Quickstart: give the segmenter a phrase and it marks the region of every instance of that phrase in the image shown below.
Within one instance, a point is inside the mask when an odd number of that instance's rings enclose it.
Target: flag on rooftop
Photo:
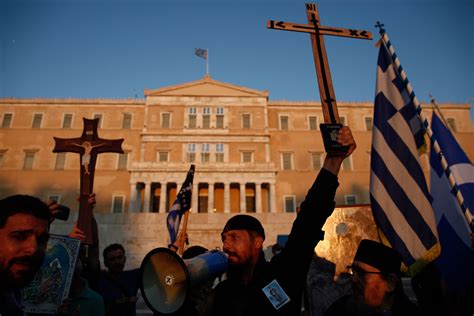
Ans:
[[[425,264],[435,259],[439,252],[439,245],[435,219],[431,203],[431,198],[420,162],[418,150],[424,146],[423,130],[413,102],[412,94],[407,91],[405,83],[400,76],[399,70],[392,62],[392,57],[386,47],[382,44],[379,51],[377,71],[377,80],[374,110],[374,125],[372,139],[370,187],[370,197],[373,215],[379,230],[383,235],[383,241],[389,244],[402,254],[403,262],[408,269],[410,274],[415,274]]]
[[[181,220],[183,214],[189,210],[191,205],[192,189],[195,167],[194,165],[191,165],[181,189],[178,193],[172,207],[171,208],[167,217],[167,227],[169,232],[170,238],[170,244],[173,244],[176,240],[178,233]]]
[[[208,53],[207,49],[195,48],[195,55],[202,58],[207,59],[208,57]]]
[[[430,187],[436,219],[441,247],[441,255],[436,259],[435,264],[445,280],[451,288],[457,289],[474,284],[474,252],[470,235],[472,231],[464,214],[465,208],[469,208],[472,212],[474,205],[474,167],[447,127],[443,124],[437,115],[433,113],[431,125],[432,133],[432,140],[436,140],[447,163],[449,172],[454,178],[457,190],[461,191],[464,198],[464,211],[461,207],[452,189],[445,171],[441,164],[439,156],[431,145],[430,158],[431,171],[430,176]]]

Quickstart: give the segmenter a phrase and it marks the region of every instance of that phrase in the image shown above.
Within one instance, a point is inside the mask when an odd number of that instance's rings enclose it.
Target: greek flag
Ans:
[[[181,219],[184,213],[188,211],[191,205],[192,187],[194,175],[195,166],[191,165],[181,189],[178,193],[172,207],[171,208],[167,217],[167,227],[169,232],[170,238],[170,244],[173,244],[176,240],[178,233]]]
[[[207,59],[208,57],[208,51],[206,49],[196,48],[195,49],[195,55],[204,59]]]
[[[439,247],[435,219],[431,204],[431,198],[420,162],[419,151],[424,145],[422,126],[411,97],[407,91],[398,71],[391,62],[391,57],[384,45],[381,44],[378,59],[376,93],[374,105],[374,125],[372,138],[370,188],[370,197],[373,215],[377,225],[383,234],[385,240],[402,255],[404,265],[408,268],[410,274],[415,274],[426,263],[433,260],[439,254]]]
[[[441,121],[435,113],[433,113],[431,125],[432,133],[432,140],[436,140],[448,164],[449,172],[454,178],[457,190],[460,190],[464,198],[463,211],[454,194],[456,190],[452,190],[445,172],[435,151],[431,145],[430,160],[431,169],[430,176],[430,187],[433,198],[433,203],[441,247],[441,255],[436,259],[435,264],[445,280],[451,288],[457,289],[474,284],[474,252],[470,235],[472,231],[467,222],[464,213],[466,207],[472,211],[474,207],[474,167],[451,133]]]

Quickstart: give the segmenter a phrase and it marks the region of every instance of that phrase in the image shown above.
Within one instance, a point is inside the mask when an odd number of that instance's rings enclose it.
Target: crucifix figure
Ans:
[[[321,124],[321,130],[327,152],[336,152],[345,151],[344,146],[338,146],[336,142],[327,142],[337,131],[341,125],[337,109],[336,97],[335,97],[324,41],[324,35],[328,35],[370,40],[372,39],[372,35],[369,31],[321,26],[317,8],[315,3],[306,3],[306,7],[307,17],[309,24],[301,24],[279,21],[269,20],[267,23],[267,28],[281,30],[310,33],[317,78],[325,124]]]
[[[80,154],[81,165],[80,170],[80,196],[79,201],[78,228],[84,231],[86,237],[84,243],[89,245],[93,244],[92,235],[92,208],[88,201],[89,196],[93,191],[94,174],[97,154],[111,152],[116,153],[124,153],[121,147],[123,139],[110,140],[99,138],[97,131],[98,127],[99,119],[90,120],[83,117],[84,125],[84,129],[81,137],[67,139],[54,137],[55,145],[53,152],[72,152]]]

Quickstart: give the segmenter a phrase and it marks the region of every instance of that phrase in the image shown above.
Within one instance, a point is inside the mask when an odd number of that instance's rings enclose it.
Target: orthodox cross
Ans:
[[[81,164],[80,171],[80,188],[79,209],[78,220],[77,224],[78,228],[84,231],[86,237],[83,242],[90,245],[93,244],[92,236],[92,206],[88,202],[89,195],[93,192],[93,187],[96,159],[98,154],[110,152],[119,153],[124,153],[121,147],[123,139],[110,140],[99,138],[97,131],[98,127],[99,119],[90,120],[83,117],[84,125],[82,136],[78,138],[71,138],[67,139],[54,137],[55,145],[53,152],[72,152],[80,154],[80,160]]]
[[[327,58],[323,35],[329,35],[371,40],[373,35],[368,31],[320,26],[319,14],[315,3],[306,3],[307,17],[309,24],[299,24],[280,21],[269,20],[267,23],[267,28],[281,30],[310,33],[318,84],[324,117],[324,122],[334,124],[340,121],[337,109],[337,105]]]

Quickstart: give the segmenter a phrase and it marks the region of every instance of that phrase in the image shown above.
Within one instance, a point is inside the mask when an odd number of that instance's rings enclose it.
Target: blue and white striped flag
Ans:
[[[430,177],[430,187],[433,198],[433,207],[435,212],[441,248],[441,253],[435,262],[438,269],[451,288],[457,289],[474,284],[474,252],[470,235],[472,231],[467,222],[464,213],[467,209],[474,210],[474,167],[451,133],[434,112],[431,124],[432,134],[432,140],[436,140],[449,167],[448,171],[454,179],[456,189],[452,190],[447,176],[433,145],[431,146],[430,159],[431,170]],[[460,204],[454,195],[456,190],[460,190],[464,199],[462,210]]]
[[[407,92],[398,70],[392,63],[391,58],[385,46],[381,44],[378,59],[376,94],[374,108],[374,125],[372,139],[370,187],[370,195],[372,210],[377,225],[390,245],[401,253],[405,266],[409,269],[409,273],[414,274],[426,263],[433,260],[439,253],[439,247],[435,219],[431,204],[431,198],[420,162],[419,155],[419,149],[424,146],[423,132],[420,119],[417,115],[411,94]]]
[[[192,187],[194,175],[195,167],[194,165],[191,165],[181,189],[178,193],[172,207],[171,208],[167,217],[167,227],[169,232],[170,238],[170,244],[173,244],[176,240],[178,233],[181,219],[184,213],[188,211],[191,207]]]

